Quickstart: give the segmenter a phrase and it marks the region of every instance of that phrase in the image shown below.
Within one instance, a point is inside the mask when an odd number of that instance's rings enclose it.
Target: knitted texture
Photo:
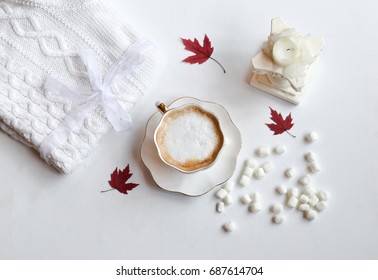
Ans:
[[[139,39],[122,20],[115,16],[100,0],[0,0],[0,128],[15,139],[37,150],[44,141],[76,107],[70,101],[44,89],[45,79],[49,76],[67,85],[90,87],[86,69],[78,55],[79,49],[92,49],[96,54],[103,76],[131,45]],[[111,129],[111,125],[104,115],[103,109],[99,106],[92,109],[85,118],[79,128],[71,132],[62,143],[57,146],[47,158],[47,162],[62,172],[69,173],[88,156],[104,135]],[[131,74],[116,81],[111,87],[110,91],[124,108],[129,110],[145,92],[154,78],[161,63],[161,56],[155,48],[151,47],[144,52],[145,60]]]

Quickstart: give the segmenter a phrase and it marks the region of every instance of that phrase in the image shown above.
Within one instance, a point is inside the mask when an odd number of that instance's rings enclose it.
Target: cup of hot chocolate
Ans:
[[[214,163],[224,144],[224,136],[218,119],[214,114],[195,104],[188,104],[172,109],[168,109],[162,102],[157,102],[156,105],[163,116],[154,133],[154,141],[161,159],[164,163],[184,173],[191,173],[209,167]]]

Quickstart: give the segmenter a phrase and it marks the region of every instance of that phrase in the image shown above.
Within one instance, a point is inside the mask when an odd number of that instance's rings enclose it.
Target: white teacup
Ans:
[[[224,138],[219,121],[215,115],[199,106],[194,104],[187,104],[173,109],[169,109],[162,103],[158,101],[157,106],[163,116],[154,133],[154,141],[161,159],[165,163],[185,173],[191,173],[211,166],[215,161],[224,144]]]

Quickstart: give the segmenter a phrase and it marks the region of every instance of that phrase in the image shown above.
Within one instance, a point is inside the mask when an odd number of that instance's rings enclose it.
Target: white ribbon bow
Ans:
[[[99,63],[93,50],[89,49],[84,49],[79,51],[79,55],[87,70],[91,86],[91,90],[86,90],[79,87],[68,87],[55,79],[48,77],[45,84],[45,89],[68,99],[77,105],[77,109],[72,111],[63,121],[44,141],[40,146],[40,152],[42,157],[47,160],[48,155],[66,139],[70,133],[79,127],[89,111],[97,106],[102,106],[106,117],[113,127],[118,132],[127,130],[132,127],[132,119],[128,112],[119,104],[114,95],[110,95],[110,87],[118,78],[127,76],[135,70],[135,68],[143,63],[145,59],[143,53],[152,43],[147,40],[141,40],[136,42],[126,50],[122,57],[114,64],[102,80],[102,75]]]

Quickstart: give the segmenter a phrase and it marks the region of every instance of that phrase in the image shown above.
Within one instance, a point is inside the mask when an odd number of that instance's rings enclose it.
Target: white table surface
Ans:
[[[134,131],[121,134],[111,133],[72,175],[62,175],[44,163],[34,151],[13,140],[4,133],[0,133],[0,259],[378,259],[378,186],[377,182],[378,104],[378,36],[375,30],[378,22],[376,1],[309,1],[193,0],[189,1],[161,0],[108,0],[109,4],[117,9],[134,28],[155,42],[165,54],[168,63],[160,78],[147,95],[131,111],[136,125]],[[226,107],[242,134],[243,145],[232,181],[237,181],[244,160],[250,157],[258,146],[284,144],[288,149],[286,155],[270,157],[274,167],[272,173],[261,181],[253,180],[246,188],[238,187],[232,192],[236,202],[221,214],[216,213],[214,192],[195,198],[167,192],[157,187],[140,159],[139,149],[147,120],[155,111],[154,102],[159,99],[169,103],[182,96],[192,96],[204,100],[216,102]],[[294,106],[248,86],[251,73],[250,58],[258,52],[270,32],[270,19],[279,15],[299,31],[325,37],[326,45],[314,77],[300,105]],[[331,196],[328,209],[312,222],[305,221],[298,211],[284,210],[286,221],[281,225],[272,225],[268,208],[271,203],[283,201],[273,190],[276,184],[295,185],[295,180],[287,180],[282,175],[284,169],[290,166],[296,167],[299,175],[305,172],[303,153],[310,150],[317,154],[322,171],[313,177],[313,187],[330,190]],[[207,33],[215,49],[213,54],[226,68],[228,74],[223,74],[218,65],[211,61],[198,65],[191,65],[180,62],[191,53],[185,50],[179,38],[202,38]],[[141,184],[126,196],[117,192],[99,193],[108,187],[109,174],[117,167],[124,167],[129,162],[134,175],[131,180]],[[295,123],[292,132],[297,135],[296,140],[285,134],[274,137],[264,124],[269,121],[269,105],[285,114],[292,113]],[[241,194],[259,191],[263,198],[263,210],[257,214],[250,214],[237,200]],[[317,131],[321,138],[317,143],[309,145],[303,141],[303,135],[312,130]],[[235,221],[237,230],[227,235],[220,227],[227,221]]]

